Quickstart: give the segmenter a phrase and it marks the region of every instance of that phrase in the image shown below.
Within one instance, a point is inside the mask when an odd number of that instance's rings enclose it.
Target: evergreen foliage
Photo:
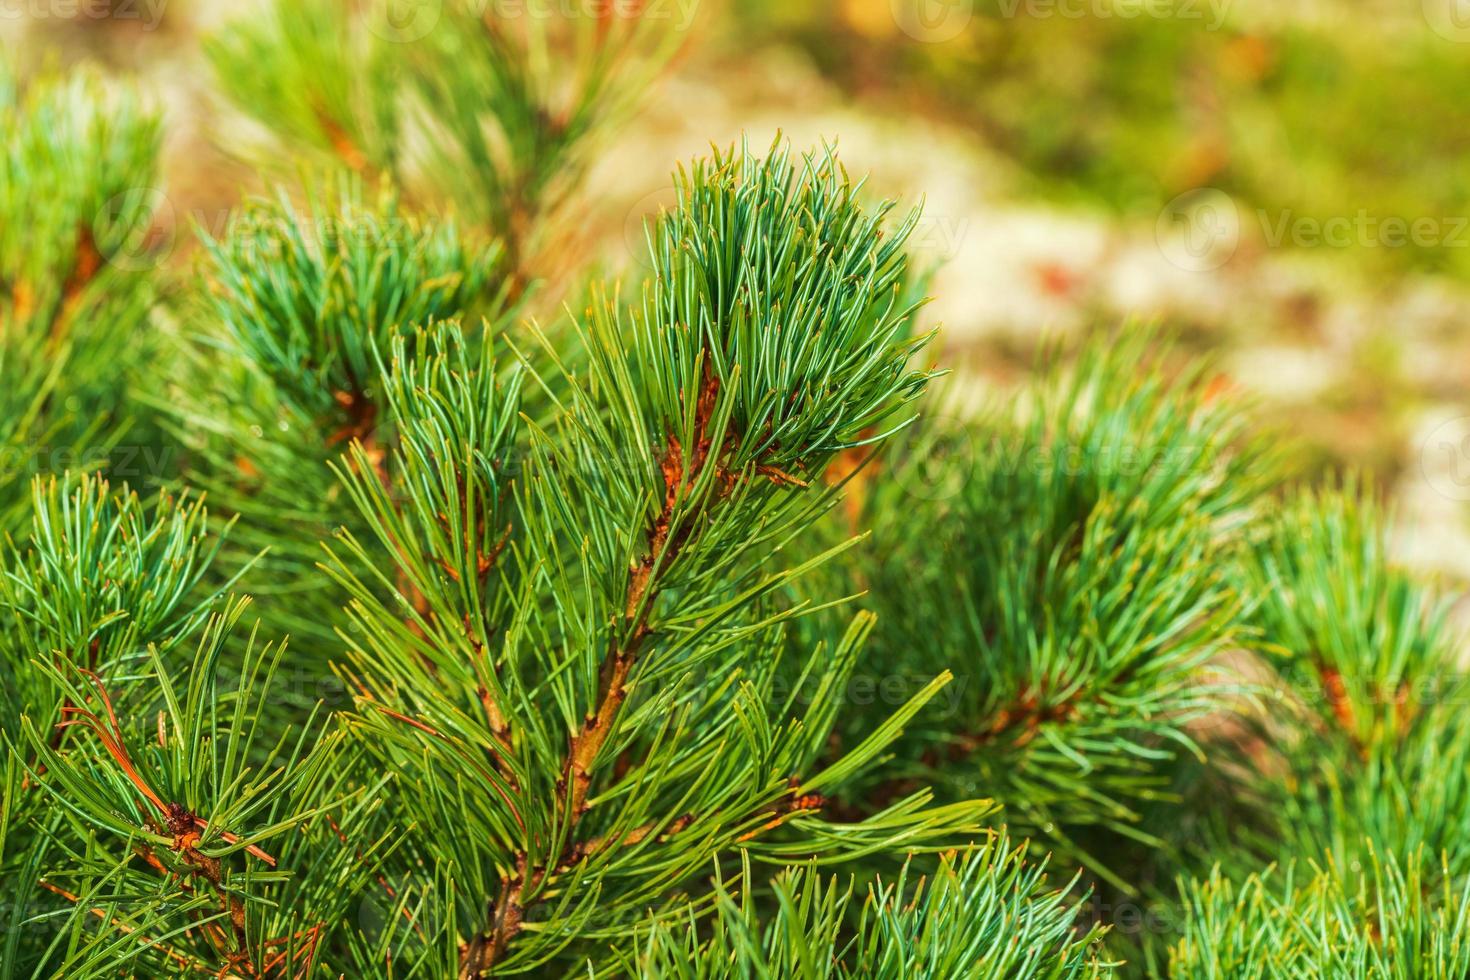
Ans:
[[[871,887],[862,903],[855,931],[848,937],[843,922],[855,900],[851,886],[840,890],[835,879],[825,883],[808,867],[781,872],[772,882],[771,919],[762,923],[760,907],[746,895],[734,897],[723,882],[715,882],[716,909],[707,940],[696,921],[655,923],[643,944],[638,961],[629,963],[630,975],[666,978],[752,977],[816,979],[853,977],[910,978],[1097,978],[1111,975],[1110,965],[1099,954],[1099,928],[1077,935],[1067,889],[1047,890],[1043,869],[1023,862],[1024,850],[1001,837],[962,853],[943,856],[931,875],[914,879],[907,864],[893,884]]]
[[[1417,856],[1405,863],[1373,856],[1364,864],[1347,871],[1337,866],[1272,868],[1236,883],[1217,874],[1188,886],[1185,895],[1186,933],[1171,950],[1171,974],[1188,977],[1295,978],[1447,978],[1464,976],[1470,968],[1470,949],[1463,940],[1470,919],[1470,892],[1426,871],[1426,862]]]
[[[1216,859],[1243,849],[1261,861],[1298,857],[1355,869],[1369,864],[1369,847],[1402,863],[1423,852],[1426,877],[1443,863],[1458,877],[1468,866],[1465,842],[1467,734],[1463,708],[1465,680],[1443,598],[1386,558],[1387,528],[1380,504],[1351,484],[1341,490],[1299,492],[1266,521],[1241,571],[1249,589],[1259,599],[1252,617],[1270,699],[1265,710],[1243,714],[1243,729],[1220,741],[1217,772],[1240,807],[1207,847]]]
[[[386,174],[426,203],[453,205],[468,220],[493,232],[504,244],[518,291],[549,270],[552,218],[569,201],[583,176],[595,138],[626,116],[643,90],[682,41],[680,23],[621,3],[503,5],[482,0],[447,0],[407,5],[388,0],[346,5],[326,0],[279,0],[215,37],[208,50],[225,92],[239,110],[267,124],[277,139],[246,153],[273,158],[282,140],[319,160],[331,159],[360,174]]]
[[[1069,371],[1046,371],[1015,408],[995,407],[972,421],[941,418],[904,437],[896,450],[858,478],[862,509],[845,519],[873,529],[872,546],[850,553],[847,585],[866,589],[879,621],[874,643],[888,671],[911,677],[942,665],[956,672],[955,696],[906,740],[907,773],[955,798],[981,794],[1005,805],[1010,825],[1043,835],[1116,884],[1127,886],[1102,854],[1088,854],[1076,831],[1095,826],[1157,845],[1160,841],[1141,825],[1140,805],[1168,794],[1167,762],[1182,752],[1198,753],[1189,724],[1221,706],[1231,685],[1214,673],[1220,654],[1243,640],[1246,593],[1228,574],[1239,524],[1254,507],[1263,484],[1263,457],[1236,406],[1213,396],[1210,379],[1199,365],[1168,376],[1145,332],[1087,349]]]
[[[146,325],[156,298],[146,237],[156,199],[156,156],[160,137],[158,116],[131,90],[109,86],[93,71],[64,76],[48,74],[21,82],[8,65],[0,64],[0,370],[6,380],[0,391],[0,526],[12,531],[24,525],[28,478],[38,473],[106,466],[130,427],[129,451],[117,460],[139,473],[138,448],[151,447],[146,414],[133,398],[133,385],[154,348]]]
[[[403,499],[395,502],[361,443],[340,473],[376,537],[376,549],[348,533],[335,569],[351,595],[349,644],[359,707],[349,721],[387,770],[412,774],[416,828],[403,847],[411,867],[434,867],[451,882],[441,920],[473,935],[459,968],[527,970],[632,926],[657,893],[679,886],[737,847],[775,861],[817,852],[825,862],[977,831],[986,802],[932,809],[919,791],[856,823],[826,818],[827,797],[868,768],[948,676],[942,675],[843,754],[823,757],[837,702],[784,703],[777,688],[784,622],[801,612],[773,600],[817,560],[784,562],[781,548],[811,525],[831,497],[816,480],[831,457],[915,395],[924,375],[905,370],[913,346],[892,303],[893,281],[902,274],[902,230],[881,240],[828,155],[808,157],[798,171],[780,154],[762,161],[743,151],[692,169],[680,208],[653,233],[659,268],[630,324],[610,300],[577,327],[588,360],[584,373],[521,364],[498,372],[488,343],[474,356],[454,324],[395,347],[384,386],[398,422],[399,443],[386,468]],[[821,691],[842,691],[871,622],[859,615],[838,643],[808,650],[798,667]],[[703,208],[736,239],[766,246],[707,259],[690,233]],[[517,396],[527,380],[544,388],[556,406],[553,419],[518,436]],[[779,350],[788,334],[751,325],[831,315],[831,325],[800,334],[807,362]],[[700,320],[668,312],[699,300]],[[376,583],[351,573],[353,565],[376,568]],[[453,945],[429,942],[428,957]]]
[[[659,24],[615,13],[498,21],[472,4],[446,3],[432,29],[410,38],[382,5],[278,4],[210,48],[232,100],[310,162],[303,180],[245,204],[196,257],[197,281],[168,282],[149,268],[159,121],[140,99],[87,73],[0,82],[0,451],[43,454],[44,466],[0,466],[0,881],[0,977],[1104,977],[1456,977],[1466,975],[1470,734],[1459,645],[1442,591],[1392,563],[1382,507],[1353,480],[1328,491],[1296,486],[1242,398],[1154,331],[1129,327],[1050,354],[1024,394],[976,413],[939,386],[906,244],[918,221],[850,178],[832,149],[717,150],[676,173],[677,202],[647,229],[648,273],[638,283],[586,282],[576,308],[557,313],[558,212],[577,193],[598,135],[631,104],[678,40]],[[127,484],[114,450],[134,442],[183,449],[182,467]],[[1165,932],[1134,936],[1108,907],[1119,896],[1165,907]],[[139,382],[167,372],[180,383],[142,396]]]
[[[213,287],[198,317],[208,324],[193,365],[193,397],[174,406],[181,438],[199,454],[198,478],[214,501],[242,518],[228,562],[231,571],[260,560],[249,587],[265,601],[265,614],[279,632],[331,642],[334,612],[341,602],[317,570],[320,539],[353,517],[329,467],[357,439],[374,457],[381,457],[378,353],[411,324],[448,316],[489,317],[498,323],[508,310],[500,247],[463,236],[452,221],[430,222],[404,212],[391,189],[366,192],[356,178],[346,177],[309,191],[300,210],[282,190],[276,197],[251,203],[234,216],[219,238],[205,240],[205,262]]]

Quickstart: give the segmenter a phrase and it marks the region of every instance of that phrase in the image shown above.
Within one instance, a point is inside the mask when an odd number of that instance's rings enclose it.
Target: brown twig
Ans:
[[[599,855],[613,846],[632,847],[648,839],[658,826],[658,822],[648,822],[620,836],[605,835],[577,842],[564,853],[558,870],[564,870],[584,860]],[[694,815],[686,813],[672,821],[658,836],[658,841],[666,841],[686,829],[694,821]]]
[[[1004,707],[994,716],[990,725],[980,732],[957,739],[950,746],[951,756],[969,754],[987,745],[1009,737],[1014,747],[1023,747],[1035,738],[1043,725],[1071,721],[1079,711],[1076,697],[1045,705],[1037,691],[1027,691],[1015,704]]]
[[[328,112],[324,106],[317,104],[312,108],[317,121],[333,150],[348,168],[360,175],[368,174],[370,167],[367,157],[352,139],[343,125]]]
[[[1023,693],[1012,703],[1003,706],[992,716],[989,724],[979,730],[952,738],[944,748],[930,747],[920,757],[920,764],[932,769],[946,762],[956,763],[985,748],[1009,740],[1009,748],[1022,749],[1038,736],[1045,725],[1065,723],[1075,718],[1081,709],[1081,695],[1077,694],[1058,702],[1046,703],[1041,689],[1032,689]],[[901,779],[884,784],[871,795],[870,801],[880,808],[898,798],[922,788],[923,784],[916,779]]]
[[[686,451],[676,436],[669,435],[660,465],[664,487],[664,500],[650,527],[647,551],[631,572],[625,592],[622,628],[614,629],[609,651],[600,668],[596,707],[570,739],[567,758],[557,788],[568,803],[569,820],[573,830],[587,810],[593,769],[627,696],[627,681],[651,630],[647,619],[657,592],[656,571],[669,565],[683,544],[684,533],[674,531],[675,512],[686,484],[695,483],[709,460],[714,437],[710,430],[719,389],[719,379],[707,370],[696,399],[693,445]],[[527,871],[525,854],[521,854],[516,872],[505,880],[490,913],[487,929],[467,944],[462,954],[460,978],[470,980],[487,974],[521,930],[526,898],[545,879],[545,867]],[[555,868],[575,849],[575,844],[549,863]]]
[[[71,272],[63,285],[61,306],[50,328],[52,343],[59,343],[76,308],[80,303],[84,290],[97,275],[104,262],[90,228],[84,225],[79,228],[76,254]]]
[[[795,794],[800,784],[800,777],[792,776],[788,784],[789,795],[777,803],[769,813],[768,818],[759,826],[738,836],[737,842],[744,843],[781,826],[792,818],[806,814],[818,812],[827,806],[830,801],[820,794]]]
[[[28,283],[24,280],[17,280],[11,288],[12,313],[16,322],[22,322],[28,319],[34,309],[35,303],[34,293]]]
[[[171,848],[180,856],[189,876],[203,879],[213,888],[229,918],[234,934],[233,948],[218,930],[205,930],[222,955],[233,957],[248,951],[243,900],[229,891],[222,862],[198,849],[203,834],[210,831],[208,823],[182,803],[165,801],[140,773],[129,753],[110,697],[100,678],[90,671],[83,671],[97,692],[102,705],[102,716],[79,706],[63,706],[63,720],[57,723],[57,729],[79,727],[92,732],[129,782],[158,813],[161,824],[151,819],[146,822],[150,831],[161,836],[166,832],[171,838]],[[164,875],[175,875],[151,850],[146,848],[139,855],[147,864]],[[273,867],[277,861],[255,844],[244,847],[246,853]],[[230,844],[238,844],[240,839],[228,831],[217,829],[213,832]]]
[[[503,955],[509,942],[519,933],[523,918],[525,895],[529,887],[539,885],[542,875],[538,872],[528,879],[524,854],[519,856],[516,871],[512,874],[502,878],[501,888],[490,914],[487,929],[465,945],[461,953],[460,980],[477,980],[485,975]]]
[[[104,260],[97,246],[90,227],[84,224],[78,227],[75,257],[61,289],[60,296],[46,326],[49,343],[55,348],[64,339],[70,322],[81,302],[85,289],[99,274]],[[17,321],[27,320],[37,307],[35,292],[23,279],[12,286],[12,310]]]
[[[671,434],[661,466],[665,492],[663,504],[653,523],[648,550],[631,574],[624,599],[625,637],[619,642],[616,631],[609,656],[604,660],[600,676],[597,708],[573,737],[559,788],[564,793],[570,786],[569,811],[574,825],[587,808],[586,797],[594,764],[626,697],[626,681],[649,633],[648,617],[656,587],[653,580],[655,570],[673,560],[682,544],[684,535],[671,533],[676,508],[687,477],[690,484],[697,480],[709,457],[712,435],[708,430],[719,388],[718,378],[707,372],[695,406],[695,443],[686,462],[679,440]]]
[[[94,907],[87,910],[89,914],[109,923],[126,935],[135,935],[139,943],[146,945],[158,950],[169,960],[184,969],[192,969],[202,973],[214,972],[196,959],[162,945],[155,940],[139,932],[135,926],[122,921],[113,913],[101,908]],[[38,882],[39,886],[74,904],[80,903],[80,897],[50,882],[43,880]]]
[[[1345,734],[1356,741],[1357,737],[1356,715],[1340,671],[1322,662],[1319,666],[1319,672],[1328,704],[1333,716]]]

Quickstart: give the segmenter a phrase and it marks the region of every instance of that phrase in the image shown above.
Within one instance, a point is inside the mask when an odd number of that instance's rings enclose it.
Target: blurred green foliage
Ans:
[[[1470,106],[1459,94],[1470,69],[1470,48],[1431,31],[1415,4],[1401,23],[1354,15],[1354,3],[1325,5],[1338,16],[1309,16],[1231,0],[1165,0],[1149,6],[1112,0],[958,0],[950,16],[971,15],[957,37],[924,41],[907,32],[885,4],[838,0],[756,0],[737,6],[743,45],[754,35],[797,43],[824,73],[848,90],[970,127],[1021,169],[1024,190],[1046,198],[1104,206],[1116,214],[1152,216],[1177,195],[1200,187],[1218,188],[1235,198],[1249,233],[1265,239],[1285,218],[1298,228],[1297,245],[1311,237],[1311,222],[1337,221],[1339,247],[1383,270],[1413,269],[1470,276],[1470,231],[1458,225],[1470,212],[1470,177],[1461,162]],[[1410,226],[1403,242],[1382,223],[1397,218]],[[1416,237],[1411,230],[1416,219],[1435,223]]]

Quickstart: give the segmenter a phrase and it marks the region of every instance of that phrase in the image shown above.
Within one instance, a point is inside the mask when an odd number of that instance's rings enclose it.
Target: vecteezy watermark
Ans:
[[[969,219],[964,217],[955,217],[925,212],[919,217],[906,243],[908,252],[921,262],[928,261],[946,262],[956,257],[964,239],[969,234]]]
[[[997,9],[1003,18],[1024,17],[1028,19],[1113,19],[1130,20],[1143,18],[1202,22],[1206,30],[1215,31],[1224,25],[1233,0],[997,0]]]
[[[991,16],[1006,20],[1087,19],[1105,20],[1164,19],[1203,23],[1205,30],[1216,31],[1225,25],[1233,0],[996,0]],[[902,31],[917,40],[928,43],[943,43],[957,38],[967,29],[975,15],[975,0],[889,0],[894,21]]]
[[[313,250],[329,252],[345,244],[355,243],[382,249],[415,248],[425,232],[420,226],[362,207],[344,214],[266,207],[199,209],[179,209],[159,188],[139,187],[122,191],[107,199],[92,218],[91,235],[101,256],[108,265],[128,273],[144,273],[164,265],[182,240],[193,234],[221,243],[234,252],[251,254],[257,261],[269,261],[300,242]]]
[[[1178,932],[1180,925],[1175,907],[1163,902],[1152,902],[1144,904],[1128,901],[1110,902],[1096,892],[1092,892],[1082,901],[1080,918],[1108,925],[1116,933],[1133,936],[1146,934],[1153,935],[1164,935]]]
[[[671,183],[643,195],[631,206],[624,219],[623,234],[625,245],[632,260],[645,268],[652,269],[654,264],[649,242],[656,240],[656,226],[661,217],[679,206],[681,195]]]
[[[1443,497],[1458,501],[1470,501],[1470,416],[1462,415],[1443,422],[1434,428],[1421,446],[1420,459],[1421,472],[1427,484]]]
[[[1215,188],[1201,188],[1178,195],[1166,205],[1156,221],[1155,233],[1158,246],[1166,259],[1176,266],[1187,271],[1204,272],[1218,269],[1232,258],[1240,242],[1241,223],[1238,210],[1230,196]]]
[[[547,20],[554,19],[566,20],[585,19],[608,21],[660,21],[672,23],[676,30],[684,31],[692,24],[701,0],[464,0],[469,10],[482,20],[488,17],[504,20],[523,18]]]
[[[664,22],[680,33],[692,26],[701,0],[465,0],[456,7],[477,20],[487,22],[578,20]],[[384,40],[397,43],[412,43],[425,38],[437,27],[445,11],[445,0],[380,0],[368,10],[368,26],[370,31]]]
[[[886,479],[911,497],[940,502],[961,493],[978,472],[1003,475],[1008,479],[1030,474],[1111,479],[1120,476],[1138,477],[1151,472],[1182,471],[1198,472],[1215,460],[1208,479],[1212,485],[1225,480],[1226,459],[1217,457],[1206,444],[1185,443],[1163,447],[1121,440],[1080,443],[1057,440],[1044,445],[1018,446],[1007,439],[974,427],[973,423],[941,415],[928,418],[921,429],[901,433],[880,461]]]
[[[1324,246],[1334,248],[1360,247],[1365,248],[1470,248],[1470,218],[1421,216],[1412,218],[1391,215],[1380,216],[1363,209],[1352,215],[1341,215],[1324,218],[1296,215],[1288,209],[1274,214],[1263,209],[1257,211],[1265,242],[1271,248],[1287,246],[1310,248]]]
[[[144,31],[156,30],[164,15],[168,0],[0,0],[0,20],[65,20],[124,21],[140,22]]]
[[[1272,210],[1260,207],[1251,214],[1261,241],[1268,248],[1454,249],[1470,247],[1470,216],[1381,215],[1362,207],[1354,213],[1327,216],[1301,215],[1289,209]],[[1165,258],[1180,269],[1200,272],[1217,270],[1232,258],[1241,242],[1248,221],[1228,194],[1215,188],[1199,188],[1177,196],[1159,213],[1155,230],[1157,243]]]
[[[104,259],[112,266],[128,272],[147,272],[159,266],[171,253],[175,245],[171,231],[159,234],[160,229],[171,229],[177,226],[177,216],[172,202],[157,188],[142,187],[127,189],[109,198],[94,217],[92,231],[94,242],[98,243]]]
[[[175,451],[172,447],[133,444],[79,445],[32,445],[0,447],[0,483],[46,474],[89,471],[105,468],[113,478],[136,481],[156,478],[173,472],[175,467]]]
[[[895,23],[904,33],[917,40],[926,43],[943,43],[959,37],[969,25],[974,15],[974,0],[890,0],[890,10]]]
[[[1447,40],[1459,43],[1470,43],[1470,0],[1421,0],[1423,16],[1433,32]]]
[[[369,5],[366,22],[369,31],[381,39],[395,43],[411,43],[421,40],[430,34],[439,23],[443,14],[443,0],[382,0]]]
[[[941,414],[928,419],[926,428],[897,441],[889,459],[883,464],[888,473],[887,477],[907,495],[921,500],[945,501],[959,494],[972,479],[977,462],[977,441],[971,428],[962,420]]]
[[[842,703],[859,707],[880,705],[893,710],[906,704],[932,683],[933,675],[918,673],[902,673],[882,674],[856,672],[846,677],[840,690],[835,693]],[[778,675],[771,678],[768,693],[773,703],[811,706],[820,698],[832,696],[834,692],[826,687],[824,680],[809,676],[793,681]],[[955,718],[960,711],[964,693],[970,685],[971,676],[959,671],[952,680],[937,691],[926,705],[931,717],[939,719]]]

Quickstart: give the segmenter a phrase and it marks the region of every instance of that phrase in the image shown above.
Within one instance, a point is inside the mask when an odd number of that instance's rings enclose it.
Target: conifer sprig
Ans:
[[[1212,747],[1218,761],[1208,790],[1235,801],[1222,825],[1196,847],[1202,859],[1249,867],[1288,857],[1322,861],[1324,854],[1342,869],[1364,865],[1368,845],[1401,863],[1422,850],[1460,875],[1470,864],[1470,851],[1464,843],[1470,816],[1470,728],[1463,720],[1467,683],[1443,596],[1389,559],[1387,517],[1373,495],[1350,483],[1340,490],[1297,491],[1264,522],[1242,568],[1243,586],[1255,599],[1256,646],[1266,672],[1261,682],[1268,694],[1262,709],[1249,712]]]
[[[689,26],[658,11],[616,4],[514,5],[455,0],[406,7],[384,0],[349,6],[322,0],[275,3],[221,33],[208,48],[224,93],[241,109],[276,132],[290,148],[370,176],[385,175],[423,205],[451,204],[465,219],[506,244],[513,295],[549,271],[564,272],[548,247],[556,216],[580,184],[596,140],[622,120],[678,46]],[[280,156],[274,149],[254,156]]]
[[[1370,853],[1366,864],[1349,869],[1330,863],[1324,867],[1288,863],[1234,883],[1216,871],[1207,880],[1185,886],[1185,934],[1170,948],[1169,975],[1181,977],[1276,977],[1298,980],[1324,977],[1384,980],[1461,977],[1470,971],[1470,948],[1463,940],[1470,923],[1470,889],[1452,883],[1452,879],[1420,853],[1401,860]]]
[[[511,329],[531,283],[574,256],[556,223],[597,143],[677,43],[678,26],[607,4],[510,18],[471,0],[417,6],[438,18],[410,38],[386,0],[347,4],[278,4],[212,49],[232,97],[285,141],[353,173],[247,205],[205,250],[179,366],[156,359],[150,235],[158,119],[142,100],[88,72],[27,82],[0,70],[0,747],[0,977],[209,976],[220,978],[574,976],[1035,977],[1463,977],[1469,969],[1470,733],[1458,637],[1439,592],[1389,559],[1386,517],[1359,487],[1276,495],[1281,474],[1231,388],[1145,331],[1091,341],[1078,359],[979,419],[917,418],[933,378],[915,322],[922,285],[903,253],[918,218],[868,203],[828,147],[804,157],[731,147],[678,172],[676,205],[648,228],[649,277],[629,290],[593,284],[576,314]],[[195,492],[131,493],[83,471],[26,485],[31,470],[94,466],[163,407],[189,453],[187,474],[233,522],[214,526]],[[1181,874],[1170,937],[1106,929],[1112,891],[1161,900],[1158,881]],[[1047,841],[1057,853],[1033,864],[1006,833]],[[185,381],[136,398],[138,368]],[[250,624],[237,586],[261,592],[263,623]],[[1084,907],[1075,886],[1086,876],[1102,894]],[[1043,883],[1047,863],[1072,880],[1060,891]]]
[[[210,534],[202,501],[163,494],[150,510],[131,492],[114,493],[105,481],[84,476],[64,481],[36,478],[32,495],[32,530],[20,546],[11,541],[0,585],[0,608],[8,615],[11,652],[5,660],[7,717],[14,718],[27,711],[45,713],[54,688],[25,661],[60,658],[79,668],[95,672],[129,668],[128,662],[150,647],[166,652],[196,633],[231,583],[226,581],[211,593],[199,588],[220,547],[222,534]]]
[[[359,180],[330,180],[322,191],[309,190],[305,209],[297,209],[282,190],[273,201],[257,201],[236,214],[221,239],[205,239],[215,283],[211,311],[244,361],[274,385],[280,398],[300,411],[325,415],[335,407],[360,426],[350,436],[364,439],[372,430],[371,420],[356,417],[375,410],[368,395],[377,378],[373,350],[383,347],[409,324],[460,314],[500,315],[504,290],[498,245],[471,244],[462,238],[452,221],[427,223],[401,211],[395,194],[381,187],[375,196],[364,194]]]
[[[129,400],[136,369],[148,363],[156,346],[147,325],[155,300],[147,238],[152,218],[160,122],[157,113],[128,87],[108,84],[94,71],[39,76],[22,83],[0,58],[0,383],[0,518],[6,531],[24,526],[28,478],[39,473],[102,466],[128,426],[139,422],[139,406]]]
[[[1389,559],[1387,519],[1375,498],[1350,484],[1339,492],[1299,492],[1260,527],[1260,540],[1246,566],[1247,588],[1260,599],[1254,617],[1261,634],[1260,651],[1289,690],[1303,697],[1305,706],[1343,739],[1361,748],[1394,739],[1414,726],[1420,711],[1433,704],[1440,682],[1456,673],[1453,633],[1449,630],[1447,600]]]
[[[356,827],[360,810],[349,805],[365,788],[345,785],[341,739],[322,739],[320,720],[309,716],[300,731],[271,740],[259,724],[280,660],[280,650],[248,644],[238,688],[227,687],[221,661],[245,603],[226,604],[200,633],[198,651],[184,671],[153,647],[134,675],[120,682],[85,671],[44,667],[67,699],[58,728],[75,736],[55,748],[48,733],[27,722],[24,739],[37,761],[30,775],[63,815],[59,826],[92,841],[85,853],[73,853],[41,886],[71,905],[71,943],[101,925],[109,940],[61,951],[60,972],[78,976],[126,964],[156,975],[178,972],[261,977],[308,976],[325,953],[318,945],[341,927],[354,894],[326,886],[327,875],[361,889],[369,879],[375,848],[369,844],[355,854],[339,840],[333,827]]]
[[[1048,371],[1010,406],[973,421],[940,421],[904,434],[855,490],[866,499],[858,521],[875,525],[874,546],[850,553],[848,588],[865,588],[881,623],[874,641],[890,671],[922,673],[942,664],[955,669],[959,682],[947,714],[916,725],[904,740],[911,776],[879,793],[928,782],[955,798],[985,794],[1005,806],[1011,826],[1046,836],[1120,887],[1132,887],[1076,835],[1082,828],[1101,828],[1155,844],[1159,839],[1141,825],[1140,806],[1168,794],[1166,762],[1180,752],[1197,753],[1188,724],[1224,705],[1230,686],[1217,672],[1217,656],[1243,640],[1245,599],[1229,574],[1235,526],[1249,517],[1269,469],[1237,408],[1217,399],[1202,366],[1176,371],[1146,334],[1090,342],[1071,369]]]
[[[391,498],[359,445],[341,474],[393,569],[367,582],[350,568],[373,564],[369,546],[348,534],[334,571],[354,597],[350,634],[360,704],[353,723],[385,769],[414,774],[420,864],[448,869],[463,955],[438,967],[467,977],[529,970],[623,930],[718,858],[742,848],[778,861],[812,853],[827,861],[896,846],[919,848],[976,826],[986,802],[935,809],[916,791],[862,822],[835,822],[823,815],[827,793],[867,770],[947,677],[943,674],[837,757],[826,758],[827,735],[871,620],[860,616],[839,643],[806,651],[794,668],[828,695],[803,706],[777,693],[783,623],[800,611],[779,604],[788,584],[822,559],[783,564],[782,546],[810,528],[832,497],[817,479],[829,459],[881,419],[896,427],[925,377],[906,368],[915,347],[894,304],[904,228],[883,239],[828,154],[798,169],[742,151],[693,170],[682,207],[654,233],[662,265],[630,323],[614,300],[596,305],[578,330],[586,365],[573,372],[548,345],[549,368],[497,368],[487,348],[476,360],[453,324],[420,341],[417,363],[400,342],[383,388],[392,393],[402,440],[386,466],[402,499]],[[515,396],[528,369],[555,406],[551,421],[517,434]],[[690,236],[711,207],[740,249]],[[818,324],[799,346],[775,327],[786,320]],[[499,473],[514,441],[525,448],[514,478]],[[449,425],[450,407],[475,405],[468,430]]]
[[[413,323],[460,315],[497,324],[510,313],[500,247],[460,233],[453,221],[430,222],[403,211],[396,194],[384,187],[366,192],[359,179],[343,177],[310,188],[299,208],[285,193],[246,206],[218,239],[206,239],[206,270],[215,283],[207,307],[208,331],[195,352],[193,398],[173,408],[181,434],[199,453],[198,477],[218,506],[242,517],[227,564],[232,570],[266,552],[247,586],[262,600],[262,612],[276,630],[315,641],[299,651],[302,658],[319,649],[308,668],[320,674],[341,603],[316,568],[319,539],[356,518],[331,473],[330,464],[357,439],[380,477],[390,439],[388,409],[379,383],[378,354]]]
[[[331,160],[368,179],[397,174],[403,151],[400,111],[403,71],[388,40],[372,30],[391,5],[375,0],[356,9],[370,11],[365,17],[331,0],[303,0],[262,5],[206,42],[205,48],[226,96],[301,153]],[[275,148],[261,147],[254,155],[264,157]]]
[[[1100,950],[1101,929],[1074,930],[1074,885],[1051,891],[1045,884],[1045,863],[1025,863],[1025,849],[1001,835],[976,847],[943,856],[932,875],[918,875],[906,864],[894,882],[874,885],[859,902],[850,883],[845,890],[806,867],[785,870],[772,881],[768,918],[748,890],[737,895],[723,881],[715,884],[715,915],[707,930],[694,918],[658,920],[639,941],[638,956],[625,964],[626,976],[687,980],[721,977],[794,978],[821,980],[856,977],[891,978],[975,978],[979,980],[1055,980],[1104,977],[1114,973]]]
[[[33,919],[13,924],[29,933],[5,945],[5,971],[45,962],[66,976],[93,976],[123,967],[151,974],[182,972],[257,977],[307,975],[324,939],[337,933],[354,893],[336,886],[369,877],[377,847],[366,840],[354,855],[337,838],[341,826],[360,833],[374,788],[353,776],[349,744],[324,734],[323,719],[310,713],[290,732],[261,724],[276,690],[281,648],[246,639],[241,660],[230,663],[226,651],[247,605],[203,584],[217,548],[201,505],[162,498],[150,512],[131,493],[112,494],[104,482],[85,476],[64,483],[36,481],[32,530],[25,547],[11,547],[0,598],[13,642],[6,657],[7,814],[0,853],[6,874],[29,886],[19,904]],[[46,863],[30,861],[23,841]]]
[[[505,242],[520,284],[557,264],[549,251],[561,212],[580,184],[601,137],[623,122],[681,43],[689,26],[669,17],[669,9],[643,5],[527,6],[508,17],[504,9],[470,0],[447,0],[442,17],[420,41],[403,47],[430,151],[418,166],[441,195],[456,204],[470,219],[483,222]]]

